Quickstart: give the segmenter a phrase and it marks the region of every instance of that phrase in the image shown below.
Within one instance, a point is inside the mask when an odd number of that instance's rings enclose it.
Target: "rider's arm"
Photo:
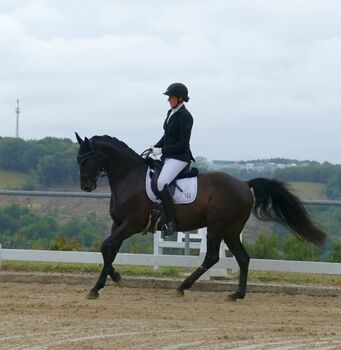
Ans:
[[[159,148],[160,148],[164,146],[164,136],[162,136],[162,138],[153,146]]]

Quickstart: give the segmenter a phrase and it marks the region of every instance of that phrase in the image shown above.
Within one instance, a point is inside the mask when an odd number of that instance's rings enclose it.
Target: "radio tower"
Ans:
[[[18,138],[19,138],[19,116],[20,112],[19,105],[19,99],[17,99],[17,107],[15,111],[16,111],[16,130],[15,137]]]

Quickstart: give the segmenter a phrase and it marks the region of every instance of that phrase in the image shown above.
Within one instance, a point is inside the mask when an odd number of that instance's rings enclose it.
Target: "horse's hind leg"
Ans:
[[[205,258],[201,266],[196,270],[188,277],[187,277],[177,289],[180,294],[183,295],[185,289],[190,289],[196,280],[202,275],[210,268],[219,261],[219,250],[221,242],[220,238],[216,236],[212,237],[207,237],[207,250]]]
[[[242,244],[239,235],[232,238],[229,238],[224,240],[229,249],[236,259],[238,263],[240,269],[239,284],[238,288],[236,292],[229,295],[230,299],[234,300],[239,299],[243,299],[246,293],[248,273],[248,269],[250,258],[248,254]]]

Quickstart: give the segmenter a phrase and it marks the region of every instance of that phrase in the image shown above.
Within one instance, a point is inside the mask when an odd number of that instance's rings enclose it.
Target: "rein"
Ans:
[[[144,150],[141,154],[140,156],[146,159],[147,159],[152,152],[151,148],[147,148],[149,149]]]

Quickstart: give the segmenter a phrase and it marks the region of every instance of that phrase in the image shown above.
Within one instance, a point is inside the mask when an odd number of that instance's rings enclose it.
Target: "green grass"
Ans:
[[[29,177],[27,174],[21,172],[2,170],[0,170],[0,188],[6,188],[15,189],[20,188],[25,184],[26,184]]]
[[[308,274],[298,273],[270,272],[262,271],[249,271],[249,282],[262,283],[269,283],[273,282],[278,283],[311,284],[322,286],[341,286],[341,276],[335,275]],[[102,264],[84,264],[62,263],[29,262],[11,261],[2,261],[1,271],[29,272],[64,273],[91,273],[98,274],[101,270]],[[145,266],[127,266],[121,265],[116,268],[123,276],[132,276],[170,278],[178,278],[183,279],[186,274],[190,272],[182,268],[170,267],[162,267],[158,270],[154,272],[153,267]],[[238,281],[238,273],[229,273],[228,281]],[[195,269],[190,269],[191,273]]]
[[[321,183],[303,182],[289,182],[289,188],[299,197],[303,199],[309,199],[322,200],[327,199],[326,194],[325,196],[326,188],[326,184]]]
[[[281,282],[297,284],[311,284],[323,286],[328,286],[332,285],[341,287],[341,276],[337,275],[328,275],[316,274],[298,273],[278,272],[256,271],[250,271],[249,276],[249,281],[260,282]]]
[[[99,273],[102,268],[102,264],[87,264],[65,263],[56,263],[34,262],[8,261],[3,261],[1,267],[2,271],[31,272],[45,272],[52,273],[56,272],[81,273]],[[155,271],[154,272],[153,267],[145,266],[129,266],[121,265],[116,268],[122,275],[131,276],[165,277],[174,277],[172,278],[180,277],[184,269],[172,267],[162,267]]]

